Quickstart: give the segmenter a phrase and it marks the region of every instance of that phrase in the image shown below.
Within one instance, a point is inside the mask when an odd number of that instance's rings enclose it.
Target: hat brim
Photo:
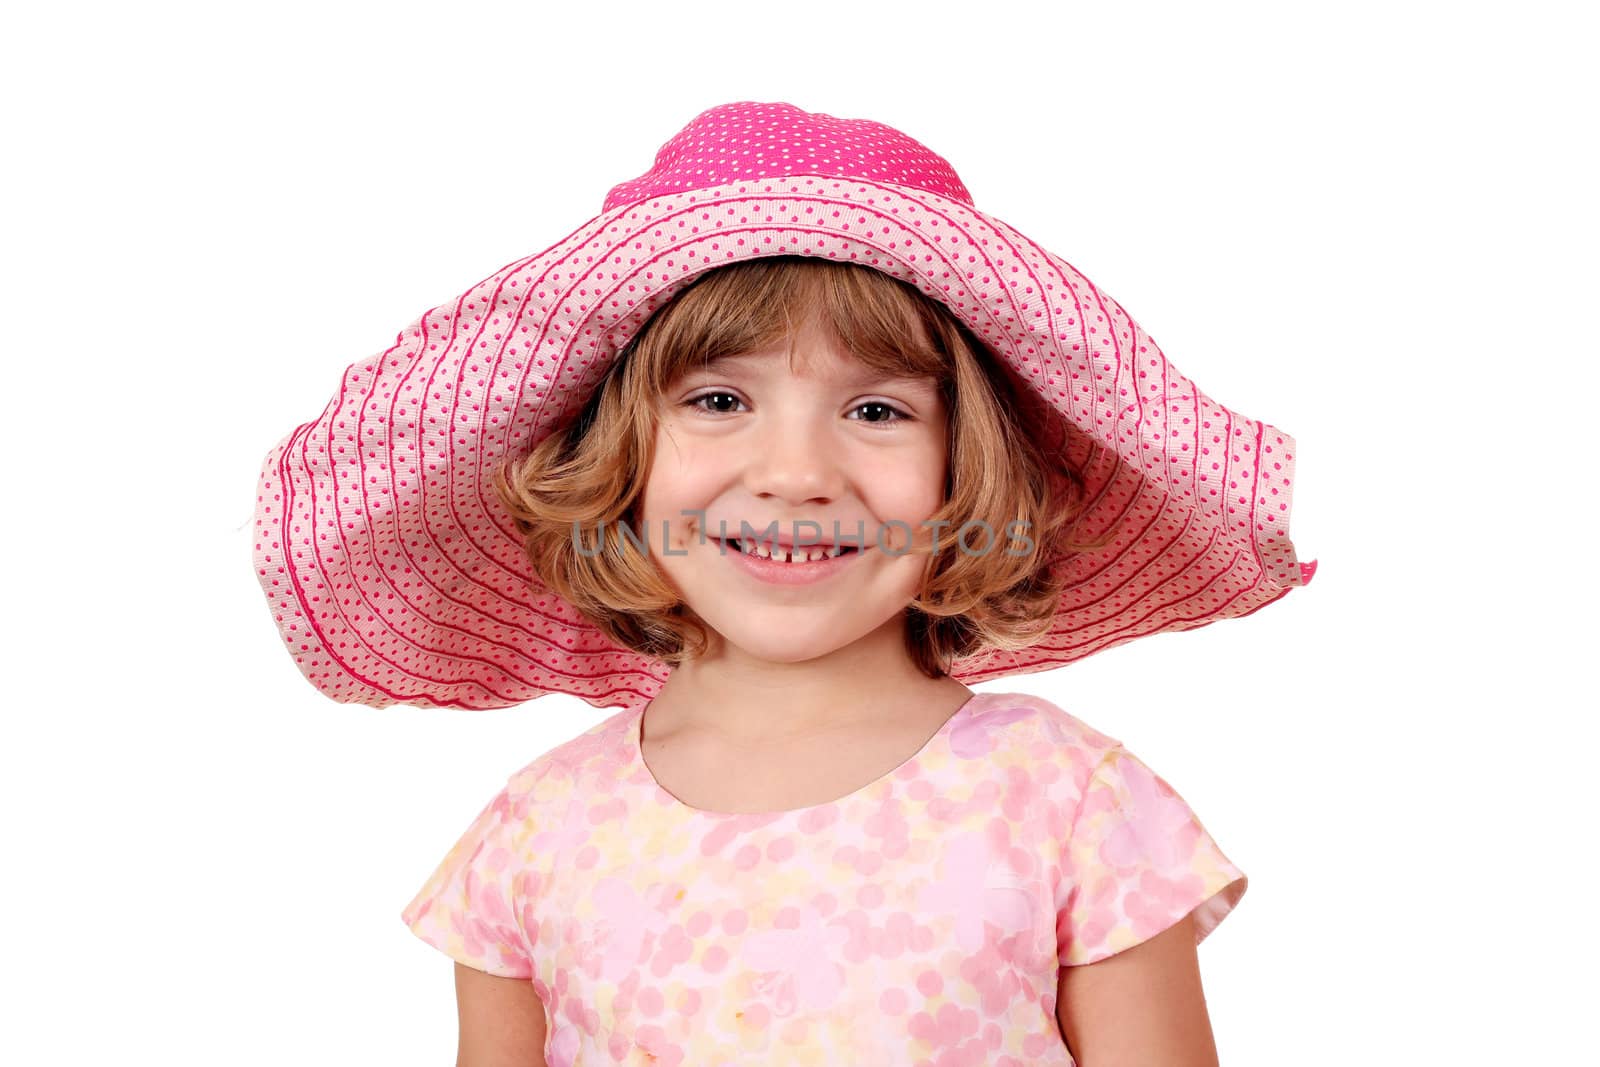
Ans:
[[[489,709],[565,692],[598,707],[637,704],[653,696],[670,671],[666,665],[615,645],[532,574],[513,523],[492,489],[492,471],[506,456],[523,454],[578,409],[622,348],[686,283],[707,270],[763,255],[808,255],[875,268],[937,298],[1077,432],[1089,477],[1085,534],[1117,525],[1116,541],[1075,558],[1051,632],[1024,650],[990,650],[955,662],[950,674],[966,684],[1053,668],[1140,637],[1250,614],[1308,581],[1314,565],[1300,565],[1289,537],[1296,446],[1290,434],[1223,407],[1182,376],[1126,311],[1074,268],[992,216],[932,192],[861,180],[795,175],[659,196],[604,212],[542,252],[514,262],[405,327],[392,347],[351,365],[322,415],[286,436],[265,458],[259,479],[254,562],[281,634],[303,675],[338,702]]]

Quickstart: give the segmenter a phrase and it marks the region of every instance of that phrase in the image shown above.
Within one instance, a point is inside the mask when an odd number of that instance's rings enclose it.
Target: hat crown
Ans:
[[[792,175],[817,175],[881,182],[925,190],[972,207],[971,195],[946,159],[892,127],[866,119],[843,119],[822,113],[809,113],[789,103],[738,102],[717,106],[702,112],[659,149],[652,167],[642,175],[614,186],[605,198],[604,211],[654,197],[719,186],[742,180],[782,178]]]

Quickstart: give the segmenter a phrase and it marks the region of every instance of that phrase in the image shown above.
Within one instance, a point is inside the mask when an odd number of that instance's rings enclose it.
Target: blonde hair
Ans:
[[[1089,541],[1075,541],[1074,525],[1085,507],[1083,476],[1066,458],[1066,426],[938,301],[872,268],[807,257],[777,256],[748,260],[701,274],[657,311],[619,354],[581,411],[519,459],[512,457],[496,473],[497,493],[514,519],[535,575],[617,644],[675,666],[707,651],[708,626],[684,603],[647,553],[627,550],[622,537],[604,538],[604,526],[631,521],[651,468],[661,394],[691,369],[712,359],[763,349],[794,335],[794,324],[813,320],[874,371],[935,378],[949,413],[949,458],[943,505],[922,526],[947,522],[936,553],[929,551],[918,596],[908,605],[907,654],[930,679],[946,676],[953,660],[991,648],[1025,648],[1048,632],[1060,599],[1067,556],[1109,544],[1114,528]],[[1018,522],[1034,546],[1027,553],[961,551],[955,535],[971,520],[1009,531]],[[1041,440],[1020,413],[1035,410],[1061,430],[1060,442]],[[911,548],[925,552],[931,539],[918,532]]]

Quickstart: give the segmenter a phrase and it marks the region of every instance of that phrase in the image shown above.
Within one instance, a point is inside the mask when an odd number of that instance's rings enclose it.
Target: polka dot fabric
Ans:
[[[258,578],[288,650],[307,679],[336,701],[486,709],[565,692],[598,707],[639,705],[655,694],[669,671],[663,664],[615,645],[532,574],[513,524],[492,489],[492,470],[508,456],[521,456],[579,408],[624,344],[689,280],[714,267],[758,256],[799,254],[859,264],[898,278],[941,301],[1033,390],[1027,418],[1086,471],[1091,504],[1082,525],[1089,536],[1117,527],[1110,546],[1074,557],[1052,630],[1026,650],[991,650],[955,662],[950,674],[967,685],[1055,667],[1150,634],[1190,629],[1253,612],[1309,581],[1316,564],[1300,564],[1288,534],[1297,446],[1290,434],[1226,408],[1180,373],[1124,309],[1070,265],[976,207],[948,162],[881,123],[804,112],[788,104],[737,103],[705,111],[661,149],[651,170],[612,189],[601,213],[543,252],[513,262],[407,326],[385,350],[350,365],[320,416],[289,433],[266,457],[259,475],[253,558]]]
[[[642,177],[617,185],[603,202],[605,211],[638,201],[741,181],[755,181],[795,174],[870,180],[928,191],[971,207],[972,197],[947,161],[897,130],[873,121],[807,113],[787,104],[740,103],[720,106],[706,111],[659,150],[654,166]]]
[[[468,967],[531,981],[547,1012],[546,1060],[552,1067],[647,1062],[663,1067],[761,1064],[982,1064],[992,1067],[1073,1065],[1054,1016],[1060,968],[1092,963],[1151,938],[1193,911],[1197,943],[1241,900],[1248,883],[1172,787],[1120,744],[1040,697],[979,692],[900,768],[846,797],[814,807],[764,814],[722,814],[686,806],[658,785],[639,751],[640,724],[649,707],[621,712],[516,772],[477,817],[400,915],[416,936]]]

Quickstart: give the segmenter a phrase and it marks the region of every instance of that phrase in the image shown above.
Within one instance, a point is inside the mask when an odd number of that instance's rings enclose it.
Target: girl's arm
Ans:
[[[459,1041],[456,1067],[547,1067],[544,1051],[547,1024],[544,1008],[530,980],[492,975],[456,962],[455,977],[459,1023]]]
[[[1079,1067],[1140,1067],[1156,1063],[1168,1067],[1218,1067],[1217,1053],[1201,987],[1192,912],[1168,930],[1095,963],[1060,968],[1057,1015],[1064,1040]]]

